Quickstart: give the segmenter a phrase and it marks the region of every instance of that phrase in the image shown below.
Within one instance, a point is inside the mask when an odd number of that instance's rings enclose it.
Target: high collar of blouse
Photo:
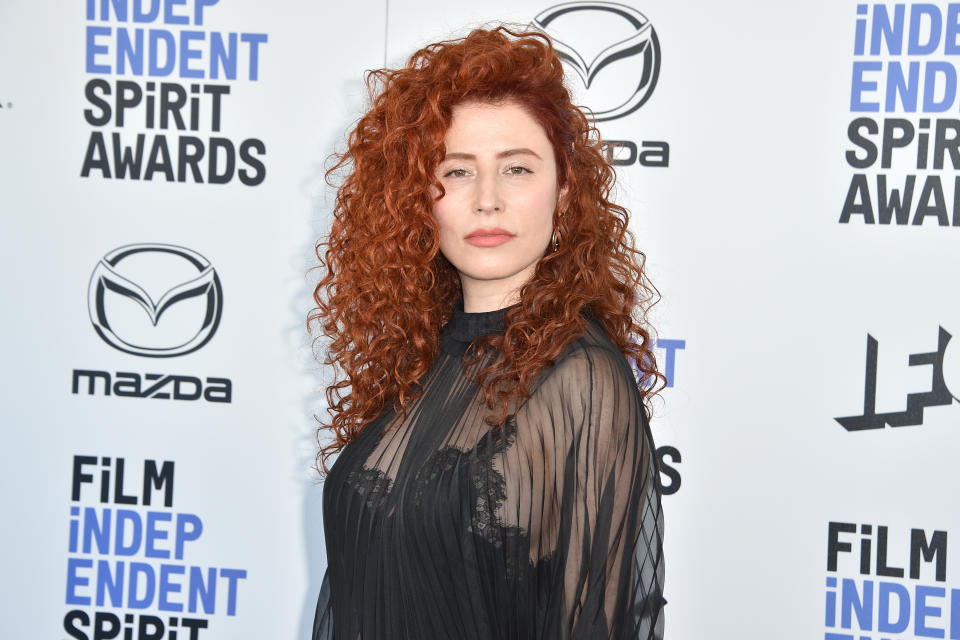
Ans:
[[[506,314],[514,305],[492,311],[468,313],[464,311],[463,298],[459,297],[455,305],[451,319],[443,328],[441,336],[441,345],[446,352],[455,355],[462,355],[473,340],[484,335],[503,332],[505,328],[504,322]]]

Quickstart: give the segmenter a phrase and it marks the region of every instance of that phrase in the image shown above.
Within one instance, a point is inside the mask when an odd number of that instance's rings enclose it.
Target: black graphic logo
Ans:
[[[908,362],[910,366],[930,365],[932,369],[931,390],[924,392],[908,394],[906,398],[906,410],[898,412],[876,413],[877,368],[879,345],[878,340],[868,334],[867,343],[864,394],[864,408],[863,415],[834,418],[845,430],[852,431],[883,428],[887,425],[894,427],[923,425],[924,408],[949,405],[956,399],[960,402],[960,384],[956,384],[957,389],[952,392],[948,387],[945,370],[950,371],[951,378],[956,372],[956,348],[948,355],[948,346],[952,336],[943,327],[939,327],[937,351],[931,352],[910,354]]]
[[[88,300],[90,319],[99,336],[111,346],[123,352],[146,357],[170,357],[184,355],[200,349],[212,338],[220,322],[223,300],[222,288],[218,275],[208,260],[193,250],[173,245],[147,243],[128,245],[115,249],[104,256],[93,271],[88,290]],[[155,292],[153,298],[147,290]]]
[[[531,26],[542,31],[550,37],[559,56],[583,81],[588,103],[594,111],[594,119],[599,122],[621,118],[637,110],[650,98],[658,79],[661,55],[658,38],[649,20],[634,8],[619,3],[596,1],[578,1],[555,5],[543,11],[533,19]],[[604,41],[612,41],[591,57],[584,45],[579,45],[579,50],[569,43],[584,34],[595,38],[597,34],[605,34]],[[595,83],[600,73],[611,64],[627,58],[637,58],[629,66],[621,65],[620,69],[629,69],[629,76],[620,72],[619,77],[602,83]]]

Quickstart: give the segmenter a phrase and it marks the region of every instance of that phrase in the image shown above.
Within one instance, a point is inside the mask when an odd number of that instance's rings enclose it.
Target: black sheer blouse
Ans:
[[[570,344],[501,429],[487,427],[481,387],[464,376],[462,361],[467,345],[478,336],[502,330],[506,310],[465,314],[461,300],[441,334],[440,351],[422,381],[424,393],[413,403],[404,421],[390,409],[365,427],[359,438],[340,452],[323,485],[323,511],[328,563],[317,606],[312,640],[662,639],[663,635],[663,523],[654,446],[632,369],[595,320],[589,319],[585,334]],[[470,373],[493,360],[489,353]]]

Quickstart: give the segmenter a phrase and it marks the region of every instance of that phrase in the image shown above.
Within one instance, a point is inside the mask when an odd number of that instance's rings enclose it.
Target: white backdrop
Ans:
[[[146,637],[213,638],[307,638],[326,561],[312,415],[322,413],[325,372],[313,361],[303,323],[311,305],[313,244],[326,228],[332,195],[323,182],[323,163],[364,108],[363,70],[402,63],[415,48],[496,19],[528,24],[560,2],[427,3],[399,0],[342,4],[235,0],[76,2],[56,8],[24,0],[7,0],[0,9],[0,169],[4,198],[3,426],[10,446],[2,490],[5,518],[0,638],[43,638]],[[960,4],[816,2],[803,6],[735,0],[721,4],[647,0],[619,5],[584,1],[549,25],[550,32],[588,63],[617,41],[656,30],[658,78],[638,110],[598,124],[603,136],[646,151],[670,149],[664,166],[620,165],[618,193],[663,299],[653,317],[673,378],[658,404],[652,430],[665,464],[667,638],[960,638],[960,565],[949,543],[960,531],[956,453],[960,440],[960,339],[960,304],[956,291],[960,218],[953,154],[960,129],[956,74]],[[630,99],[646,52],[604,66],[589,91],[571,68],[568,85],[596,112]],[[134,153],[139,133],[144,144],[139,179],[118,176],[113,134]],[[143,476],[149,460],[173,470],[144,504]],[[904,213],[882,212],[911,179],[916,184]],[[150,353],[193,339],[199,348],[171,358]],[[165,128],[160,115],[182,93],[182,131],[170,107]],[[117,122],[117,92],[127,106]],[[622,13],[643,17],[638,29]],[[885,129],[890,162],[882,160]]]

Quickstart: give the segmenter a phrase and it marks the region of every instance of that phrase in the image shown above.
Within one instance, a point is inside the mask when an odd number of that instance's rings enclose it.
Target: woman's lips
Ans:
[[[496,228],[492,229],[479,229],[472,232],[465,238],[467,242],[476,246],[487,247],[497,246],[506,242],[515,236],[504,229]]]

